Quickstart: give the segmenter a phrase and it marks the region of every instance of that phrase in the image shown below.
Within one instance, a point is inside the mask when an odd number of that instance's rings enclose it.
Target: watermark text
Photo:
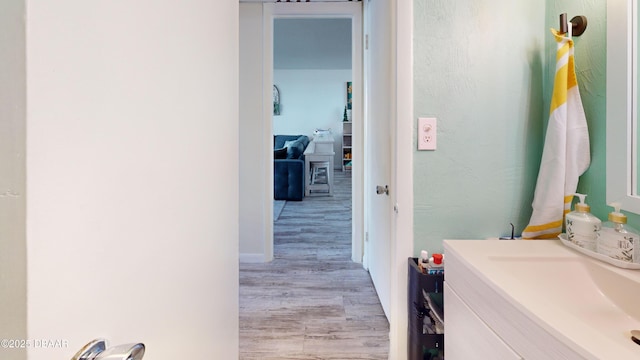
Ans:
[[[43,349],[52,348],[67,348],[69,345],[69,341],[65,339],[0,339],[0,349],[16,349],[39,348]]]

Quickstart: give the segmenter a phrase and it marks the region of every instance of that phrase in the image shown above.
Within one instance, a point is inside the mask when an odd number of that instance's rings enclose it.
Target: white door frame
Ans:
[[[273,70],[273,26],[275,18],[352,18],[352,74],[353,94],[352,103],[353,131],[353,143],[352,151],[354,159],[363,159],[352,164],[352,260],[357,263],[362,263],[364,236],[364,205],[363,196],[364,170],[363,97],[363,91],[362,6],[361,2],[348,2],[346,3],[269,3],[263,4],[263,52],[264,56],[263,67],[263,118],[266,124],[265,128],[263,144],[270,147],[263,152],[267,155],[264,161],[270,164],[273,162],[272,153],[273,141],[272,131],[273,127],[272,100]],[[265,221],[265,257],[267,261],[273,260],[273,221]],[[264,204],[271,204],[274,195],[273,190],[273,166],[266,166],[267,190],[265,194]]]
[[[395,58],[396,80],[395,99],[396,107],[395,170],[391,179],[396,195],[395,199],[396,217],[392,225],[391,267],[392,269],[390,319],[390,346],[389,359],[403,360],[407,358],[407,343],[408,311],[407,307],[408,265],[408,257],[413,256],[414,250],[414,226],[413,175],[414,133],[415,123],[414,119],[413,82],[413,1],[394,0],[394,17],[396,60]]]

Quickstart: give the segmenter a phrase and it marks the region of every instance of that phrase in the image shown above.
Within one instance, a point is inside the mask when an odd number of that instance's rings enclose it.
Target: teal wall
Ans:
[[[433,116],[438,119],[438,150],[431,152],[417,150],[414,154],[414,254],[421,250],[442,251],[442,239],[496,237],[510,233],[510,223],[514,224],[518,233],[527,225],[542,150],[543,126],[547,113],[544,109],[545,56],[546,40],[550,34],[545,28],[545,9],[537,1],[509,2],[490,0],[445,1],[436,0],[415,0],[414,5],[414,95],[415,117]]]
[[[583,104],[588,122],[590,134],[592,162],[590,168],[580,179],[578,191],[588,195],[587,200],[591,207],[592,213],[604,221],[612,210],[606,203],[606,4],[606,0],[584,0],[579,2],[567,0],[554,2],[549,2],[547,9],[547,27],[553,26],[557,27],[557,14],[567,11],[569,18],[578,14],[587,16],[588,22],[588,29],[582,36],[575,38],[575,48],[576,68]],[[627,213],[629,224],[637,229],[640,224],[640,215]],[[552,69],[548,69],[545,84],[552,85]],[[547,54],[554,46],[549,38],[547,49]],[[545,106],[548,106],[548,99],[551,95],[545,95]]]
[[[514,222],[517,234],[527,225],[543,143],[555,68],[555,43],[548,29],[558,27],[558,14],[566,12],[570,18],[576,15],[585,15],[588,19],[588,29],[581,37],[574,37],[576,66],[582,100],[589,126],[592,162],[589,169],[580,179],[578,191],[586,194],[593,213],[604,220],[611,210],[606,204],[606,0],[547,0],[546,4],[531,0],[509,4],[489,0],[448,2],[433,0],[415,0],[414,5],[415,20],[414,55],[414,92],[415,116],[436,116],[438,120],[438,149],[434,152],[416,151],[414,155],[415,232],[414,253],[418,254],[421,249],[442,250],[442,240],[448,238],[483,238],[503,235],[508,232],[509,222]],[[640,216],[629,213],[629,225],[640,228]]]
[[[547,22],[546,27],[558,27],[558,14],[564,12],[568,14],[569,19],[576,15],[585,15],[588,20],[588,28],[581,37],[574,37],[576,69],[581,96],[589,128],[591,151],[591,166],[580,179],[578,192],[587,194],[587,202],[590,206],[593,214],[604,220],[610,208],[606,205],[606,77],[606,0],[573,1],[567,0],[548,1],[546,14]],[[554,68],[549,67],[546,71],[545,92],[545,106],[549,106],[550,90],[553,85],[553,76]],[[546,57],[552,59],[555,45],[550,37],[547,41]]]

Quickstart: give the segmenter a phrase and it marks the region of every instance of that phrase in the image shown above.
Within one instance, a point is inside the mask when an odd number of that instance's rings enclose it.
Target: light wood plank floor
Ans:
[[[268,264],[240,264],[240,359],[248,360],[285,359],[387,359],[389,343],[389,326],[368,273],[358,264],[351,262],[351,174],[335,171],[334,197],[307,197],[301,202],[287,202],[279,218],[274,224],[274,261]]]

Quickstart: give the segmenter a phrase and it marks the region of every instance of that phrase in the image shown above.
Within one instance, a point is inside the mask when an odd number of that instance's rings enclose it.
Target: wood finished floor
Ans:
[[[301,202],[288,201],[279,218],[274,224],[274,261],[267,264],[240,264],[240,359],[246,360],[291,359],[340,359],[345,360],[368,359],[387,359],[389,343],[389,326],[368,273],[359,264],[351,263],[351,174],[335,171],[334,197],[307,197]]]

